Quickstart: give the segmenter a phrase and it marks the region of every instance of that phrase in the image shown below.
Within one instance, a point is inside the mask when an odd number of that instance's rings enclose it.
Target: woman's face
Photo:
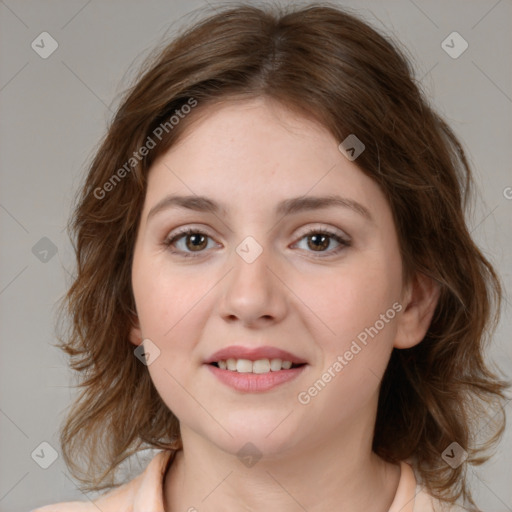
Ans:
[[[193,124],[183,139],[155,162],[149,174],[147,192],[135,247],[132,280],[139,324],[130,337],[134,345],[144,340],[144,348],[151,354],[148,369],[158,393],[180,421],[181,426],[233,454],[248,442],[269,455],[326,441],[331,437],[373,428],[380,381],[387,364],[400,322],[403,296],[402,267],[397,236],[390,208],[380,188],[337,148],[339,144],[324,128],[262,98],[210,107],[205,116]],[[229,359],[237,370],[214,367],[210,362]],[[274,359],[291,360],[304,365],[288,369]],[[319,198],[337,197],[339,201],[323,205]],[[231,352],[215,355],[220,350],[232,348]],[[192,234],[179,234],[187,228]]]

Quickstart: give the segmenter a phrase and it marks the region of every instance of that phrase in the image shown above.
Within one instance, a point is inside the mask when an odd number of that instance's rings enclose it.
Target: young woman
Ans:
[[[242,5],[219,12],[182,33],[156,56],[124,99],[91,166],[73,220],[78,269],[67,303],[74,325],[61,347],[72,357],[71,366],[83,375],[83,390],[63,426],[61,438],[64,459],[84,490],[110,490],[93,502],[62,503],[38,508],[37,512],[88,510],[150,512],[243,510],[264,511],[428,512],[438,510],[476,510],[465,476],[467,466],[486,461],[485,450],[500,438],[504,424],[503,416],[485,441],[474,442],[489,405],[501,412],[507,386],[484,361],[484,343],[499,309],[500,285],[494,269],[472,241],[463,217],[472,179],[463,150],[453,132],[429,106],[418,87],[408,63],[391,41],[357,18],[333,7],[313,5],[280,12]],[[145,447],[159,450],[144,472],[129,482],[114,484],[113,475],[120,462]],[[88,459],[86,471],[77,463],[80,457]]]

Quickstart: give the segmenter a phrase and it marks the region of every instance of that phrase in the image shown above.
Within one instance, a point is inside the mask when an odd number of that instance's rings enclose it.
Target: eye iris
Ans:
[[[200,234],[191,234],[193,235],[188,235],[186,236],[187,242],[187,247],[189,249],[195,250],[196,249],[202,249],[207,246],[206,242],[206,238],[204,235]],[[197,241],[201,240],[201,243],[197,246],[195,242],[199,242]],[[191,246],[188,242],[192,240],[192,244]]]
[[[308,242],[308,245],[316,251],[318,248],[323,249],[327,248],[329,245],[329,239],[326,235],[322,234],[314,234],[316,235],[311,235],[308,237],[310,240],[314,240],[313,244],[315,245],[311,246]],[[317,245],[317,242],[321,240],[318,239],[322,239],[322,245]]]

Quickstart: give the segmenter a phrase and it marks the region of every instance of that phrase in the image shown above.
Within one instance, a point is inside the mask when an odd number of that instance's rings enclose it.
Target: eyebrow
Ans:
[[[298,213],[304,211],[309,211],[331,207],[340,207],[347,208],[359,214],[372,223],[373,219],[368,209],[361,204],[353,200],[335,195],[329,195],[327,196],[305,196],[287,199],[278,203],[275,209],[276,214],[284,216]],[[181,208],[196,211],[216,214],[221,213],[225,215],[229,212],[226,207],[209,198],[204,196],[192,195],[181,196],[177,195],[168,195],[151,208],[146,219],[148,220],[159,212],[172,208]]]

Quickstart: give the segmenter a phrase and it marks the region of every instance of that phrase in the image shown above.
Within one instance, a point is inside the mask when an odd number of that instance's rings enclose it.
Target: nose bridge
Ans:
[[[274,267],[271,247],[266,247],[252,236],[248,236],[237,246],[233,252],[230,263],[232,270],[229,274],[222,301],[222,314],[231,317],[238,317],[241,321],[252,322],[262,317],[271,317],[278,318],[283,314],[285,307],[285,300],[283,296],[283,289],[271,268]]]
[[[260,239],[261,243],[257,241],[255,237],[251,236],[247,236],[235,249],[232,259],[232,263],[234,267],[231,279],[231,284],[235,287],[238,293],[244,293],[244,287],[250,288],[252,296],[268,296],[270,292],[268,280],[269,274],[269,267],[271,256],[271,251],[266,242]]]

